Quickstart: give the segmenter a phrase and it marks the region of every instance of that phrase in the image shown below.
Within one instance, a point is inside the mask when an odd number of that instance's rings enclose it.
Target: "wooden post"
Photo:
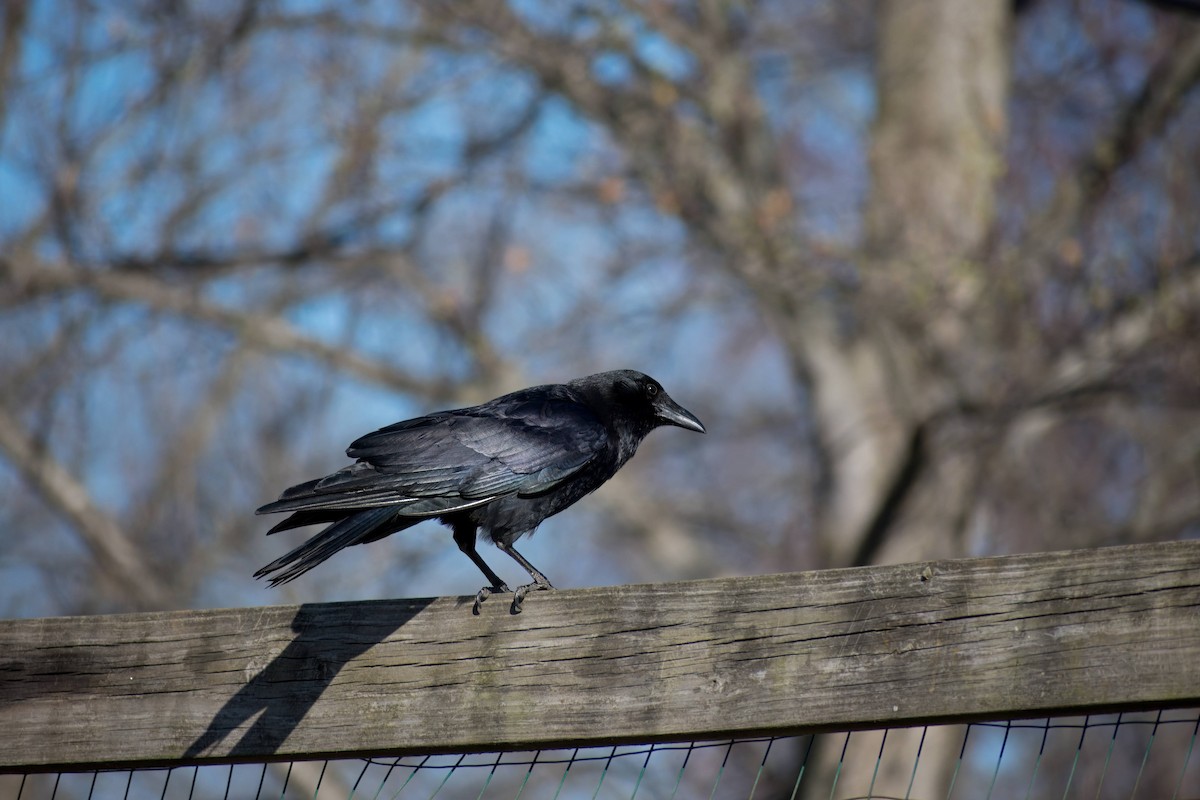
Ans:
[[[475,617],[468,597],[0,621],[0,772],[516,749],[719,738],[1200,705],[1200,540],[1093,550],[533,594],[516,617],[503,596],[493,597]]]

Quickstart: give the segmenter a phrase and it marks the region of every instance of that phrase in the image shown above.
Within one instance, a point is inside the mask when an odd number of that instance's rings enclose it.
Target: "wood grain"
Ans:
[[[487,602],[480,617],[472,616],[468,597],[0,621],[0,771],[509,749],[699,739],[1200,705],[1200,540],[1081,551],[534,594],[516,617],[501,596]]]

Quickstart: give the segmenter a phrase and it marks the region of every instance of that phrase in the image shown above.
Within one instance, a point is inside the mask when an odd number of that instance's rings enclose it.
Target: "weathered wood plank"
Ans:
[[[493,598],[476,618],[467,599],[405,600],[68,618],[0,621],[0,770],[277,759],[660,741],[1200,705],[1200,541],[1190,541],[1084,551],[535,594],[516,617],[501,597]]]

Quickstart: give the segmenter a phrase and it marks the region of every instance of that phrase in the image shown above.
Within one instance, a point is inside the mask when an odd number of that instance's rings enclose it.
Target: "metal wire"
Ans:
[[[877,745],[867,732],[795,737],[753,737],[689,743],[662,743],[522,752],[352,759],[314,762],[311,771],[293,769],[296,762],[277,772],[266,764],[170,767],[52,773],[47,775],[0,776],[0,800],[39,800],[75,797],[97,800],[206,800],[210,798],[303,800],[380,800],[445,800],[449,798],[575,798],[647,800],[700,797],[719,798],[798,797],[803,783],[806,796],[911,797],[920,767],[926,793],[929,779],[944,768],[944,797],[992,798],[1075,797],[1192,797],[1200,793],[1200,759],[1194,758],[1200,731],[1200,709],[1067,718],[974,723],[963,726],[953,756],[938,752],[926,727],[913,737],[894,736],[891,730],[876,731]]]

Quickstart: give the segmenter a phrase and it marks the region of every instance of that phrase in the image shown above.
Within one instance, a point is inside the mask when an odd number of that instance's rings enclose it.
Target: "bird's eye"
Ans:
[[[659,387],[655,384],[651,383],[646,385],[646,394],[649,398],[653,398],[657,395],[659,391]]]

